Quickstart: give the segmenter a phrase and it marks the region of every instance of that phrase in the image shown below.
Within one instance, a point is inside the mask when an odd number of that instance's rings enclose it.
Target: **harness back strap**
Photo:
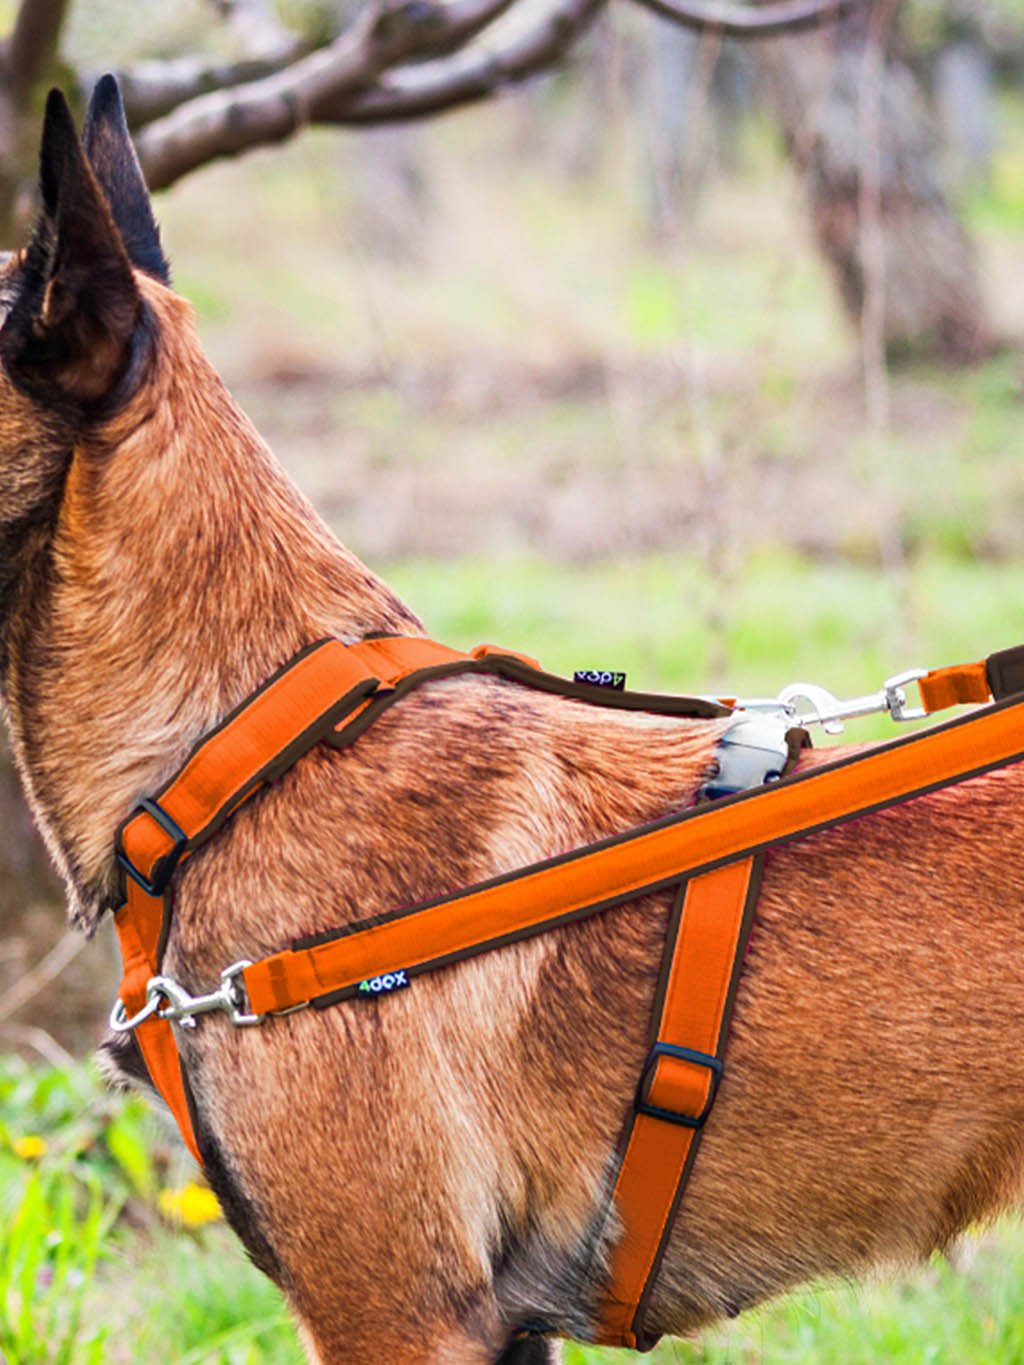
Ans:
[[[761,860],[748,857],[688,880],[679,890],[669,928],[652,1021],[651,1046],[620,1146],[621,1158],[612,1198],[623,1227],[612,1256],[607,1295],[601,1311],[599,1343],[649,1349],[656,1342],[645,1335],[642,1325],[648,1299],[722,1074],[722,1053],[756,904]]]

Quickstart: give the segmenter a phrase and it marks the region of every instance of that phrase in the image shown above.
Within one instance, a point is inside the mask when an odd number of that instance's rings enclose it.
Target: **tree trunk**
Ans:
[[[85,939],[64,940],[67,933],[63,891],[35,828],[5,746],[0,745],[0,827],[4,832],[0,845],[0,1051],[14,1047],[58,1062],[63,1048],[81,1056],[99,1041],[116,983],[116,967],[108,928],[98,943],[77,954]],[[48,961],[48,970],[38,975],[38,968],[56,947],[58,952]]]
[[[892,56],[884,67],[879,94],[881,136],[878,151],[881,220],[885,244],[885,340],[889,356],[937,356],[953,363],[968,363],[981,357],[991,345],[972,247],[944,188],[938,140],[922,89],[907,63]],[[865,296],[859,209],[861,155],[860,116],[868,8],[840,22],[833,42],[820,36],[790,36],[764,45],[758,53],[769,99],[782,127],[789,151],[806,184],[815,235],[834,272],[847,311],[859,323]]]
[[[935,94],[951,171],[959,182],[984,182],[989,176],[995,144],[995,69],[991,56],[980,43],[967,39],[956,39],[947,44],[936,54],[933,70]]]
[[[0,941],[6,943],[18,913],[27,905],[37,902],[48,902],[59,905],[63,899],[57,878],[29,813],[12,763],[4,745],[0,750],[0,823],[4,832],[0,848]]]

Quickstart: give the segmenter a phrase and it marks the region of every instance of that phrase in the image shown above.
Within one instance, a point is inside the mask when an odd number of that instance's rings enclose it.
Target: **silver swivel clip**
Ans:
[[[246,959],[233,964],[222,972],[219,986],[210,993],[193,996],[171,977],[160,975],[151,978],[147,984],[146,1002],[136,1014],[129,1017],[121,1000],[116,1001],[109,1020],[111,1029],[119,1033],[132,1031],[153,1015],[189,1029],[195,1029],[197,1015],[213,1012],[224,1012],[235,1027],[242,1027],[260,1024],[265,1016],[250,1012],[242,974],[251,963]]]

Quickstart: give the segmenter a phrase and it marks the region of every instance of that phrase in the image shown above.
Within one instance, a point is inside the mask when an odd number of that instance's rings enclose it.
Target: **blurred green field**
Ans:
[[[717,622],[723,588],[709,582],[701,562],[684,555],[660,555],[592,565],[560,565],[532,558],[402,562],[389,567],[386,577],[419,609],[432,633],[459,647],[490,639],[533,653],[556,673],[591,667],[628,670],[630,687],[769,696],[794,679],[817,681],[838,693],[876,689],[886,675],[910,665],[932,666],[976,657],[1019,641],[1024,624],[1024,575],[1017,564],[986,564],[933,556],[915,559],[897,584],[877,568],[846,562],[810,564],[802,557],[780,550],[753,555],[739,565],[726,588],[720,650],[712,645],[709,613]]]

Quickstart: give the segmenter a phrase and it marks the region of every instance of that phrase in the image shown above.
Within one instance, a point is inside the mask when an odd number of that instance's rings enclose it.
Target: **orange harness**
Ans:
[[[439,899],[295,943],[270,957],[229,967],[212,993],[194,998],[159,971],[170,922],[172,877],[180,864],[209,840],[245,800],[281,775],[318,742],[344,748],[413,686],[455,674],[479,670],[600,705],[703,718],[729,716],[729,707],[701,699],[638,695],[554,678],[528,658],[485,645],[466,655],[426,639],[382,636],[348,646],[330,638],[306,649],[199,743],[182,769],[153,799],[143,800],[117,833],[117,856],[126,874],[126,900],[115,916],[125,968],[112,1026],[134,1031],[152,1080],[173,1113],[192,1154],[202,1162],[172,1024],[194,1028],[196,1014],[222,1009],[238,1025],[255,1024],[305,1005],[323,1009],[358,994],[383,994],[429,971],[662,890],[676,889],[652,1016],[650,1046],[619,1145],[609,1197],[624,1228],[614,1249],[597,1338],[602,1344],[648,1349],[655,1341],[642,1328],[645,1310],[674,1218],[722,1077],[725,1040],[756,904],[762,854],[766,849],[1019,760],[1024,747],[1024,647],[991,656],[987,661],[932,671],[917,678],[925,713],[962,703],[995,703],[962,717],[780,781],[702,805]]]

